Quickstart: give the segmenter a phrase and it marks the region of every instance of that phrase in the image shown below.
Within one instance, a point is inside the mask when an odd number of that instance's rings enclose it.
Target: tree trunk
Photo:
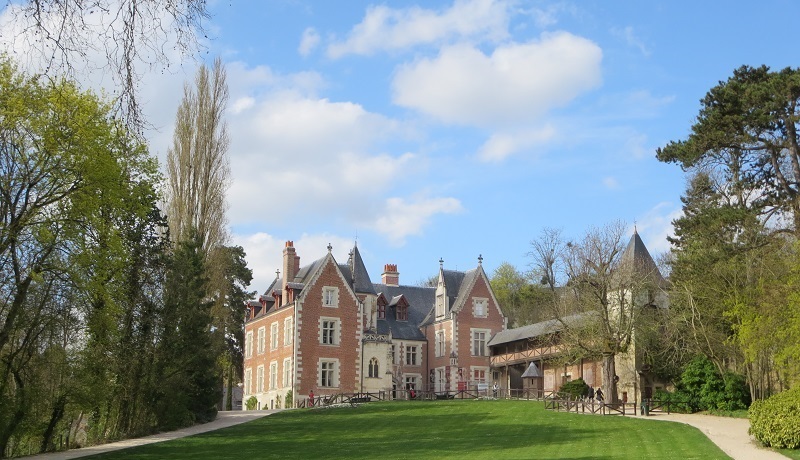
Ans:
[[[603,381],[602,389],[604,394],[604,399],[606,403],[615,404],[619,402],[619,399],[617,393],[615,362],[615,354],[611,353],[604,353],[602,359]]]

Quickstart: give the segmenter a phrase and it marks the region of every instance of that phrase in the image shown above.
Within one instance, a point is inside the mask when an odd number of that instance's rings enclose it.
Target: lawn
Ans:
[[[720,459],[729,458],[697,429],[682,424],[636,419],[628,417],[574,414],[545,411],[541,403],[525,401],[468,401],[409,402],[375,402],[353,408],[302,410],[287,411],[248,423],[209,433],[92,457],[98,459],[284,459],[288,458],[411,459],[596,459]]]

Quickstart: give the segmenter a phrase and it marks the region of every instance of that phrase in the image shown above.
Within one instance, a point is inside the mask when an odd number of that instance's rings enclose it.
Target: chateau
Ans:
[[[259,410],[283,407],[287,393],[291,392],[296,403],[307,398],[310,392],[323,396],[341,393],[382,392],[389,397],[405,397],[410,390],[443,392],[479,388],[492,381],[488,343],[495,334],[505,329],[506,319],[492,291],[480,257],[476,268],[465,272],[445,270],[441,259],[436,287],[401,286],[397,265],[386,264],[379,283],[372,283],[356,245],[353,249],[346,264],[340,264],[334,259],[329,245],[327,255],[303,267],[292,241],[287,241],[283,253],[282,271],[259,299],[248,303],[245,333],[243,400],[256,396]]]

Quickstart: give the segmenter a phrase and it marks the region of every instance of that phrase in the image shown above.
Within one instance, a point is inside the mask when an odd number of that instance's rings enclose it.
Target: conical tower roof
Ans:
[[[652,277],[652,281],[656,282],[659,285],[665,281],[644,243],[635,229],[629,242],[620,259],[621,267],[622,271],[632,276],[643,277]]]

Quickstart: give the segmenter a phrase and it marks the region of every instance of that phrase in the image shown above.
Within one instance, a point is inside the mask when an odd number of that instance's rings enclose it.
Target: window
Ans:
[[[336,371],[337,369],[337,364],[336,360],[320,360],[319,383],[320,387],[334,387],[338,386]]]
[[[283,387],[287,387],[291,386],[291,358],[286,358],[283,362]]]
[[[369,362],[368,375],[371,378],[378,378],[379,376],[379,367],[377,358],[373,357]]]
[[[417,377],[415,376],[406,376],[405,379],[405,386],[406,390],[416,390],[417,388]]]
[[[245,357],[249,359],[252,355],[252,347],[253,335],[252,331],[250,331],[246,334],[245,345]]]
[[[485,330],[480,330],[474,329],[471,330],[472,340],[472,356],[488,356],[486,347],[487,339],[488,334],[489,336],[489,331]]]
[[[443,331],[437,331],[435,339],[435,357],[441,357],[446,355],[445,332]]]
[[[270,383],[270,389],[276,389],[277,385],[277,378],[278,366],[277,362],[274,361],[270,363],[270,377],[269,375],[270,380],[269,385]]]
[[[436,385],[437,391],[445,391],[446,389],[446,383],[445,370],[440,368],[436,370]]]
[[[436,300],[436,316],[439,317],[444,316],[445,304],[445,300],[443,292],[442,294],[437,295]]]
[[[488,303],[488,299],[484,298],[473,298],[473,313],[475,317],[487,317],[488,313],[487,308]]]
[[[477,369],[473,369],[473,379],[474,383],[486,383],[486,369],[484,368],[475,368]]]
[[[243,387],[244,388],[243,393],[246,394],[251,394],[251,390],[252,370],[249,368],[245,369]]]
[[[408,317],[408,310],[407,306],[403,305],[397,305],[396,310],[396,319],[399,321],[407,321]]]
[[[382,303],[378,304],[377,314],[377,318],[380,319],[385,319],[386,315],[386,305]]]
[[[264,366],[262,365],[257,367],[257,374],[256,393],[260,393],[263,392],[264,388]]]
[[[292,326],[292,319],[293,318],[289,317],[284,320],[284,346],[292,344],[293,337],[294,333]]]
[[[417,358],[417,346],[407,346],[406,349],[406,365],[414,365],[414,366],[418,365]]]
[[[321,336],[320,343],[324,345],[338,345],[339,342],[338,337],[338,319],[327,319],[323,318],[321,321]]]
[[[277,349],[278,345],[278,324],[279,323],[275,322],[271,324],[270,341],[271,339],[270,349],[273,350]]]
[[[258,344],[257,353],[260,354],[264,353],[265,349],[265,327],[260,327],[258,330]]]
[[[325,286],[323,288],[322,295],[323,305],[327,307],[338,307],[338,288],[334,287]]]
[[[391,362],[392,364],[396,364],[397,362],[395,355],[395,346],[393,343],[391,346]]]

